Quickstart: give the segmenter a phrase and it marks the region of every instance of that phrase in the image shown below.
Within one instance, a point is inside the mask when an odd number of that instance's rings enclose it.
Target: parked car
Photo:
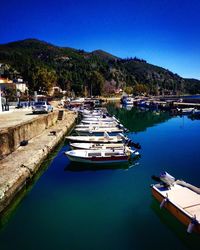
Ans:
[[[44,101],[37,101],[39,102],[35,102],[34,107],[33,105],[32,110],[33,114],[40,113],[46,113],[53,112],[53,106],[51,106],[48,102]]]

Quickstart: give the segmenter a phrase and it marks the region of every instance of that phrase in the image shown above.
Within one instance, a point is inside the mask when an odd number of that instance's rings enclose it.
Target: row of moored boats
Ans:
[[[65,152],[66,156],[72,161],[81,163],[104,164],[111,163],[128,162],[131,157],[139,155],[138,149],[141,148],[139,144],[132,141],[123,133],[128,131],[114,116],[110,116],[105,109],[100,108],[100,109],[89,110],[85,109],[79,111],[81,118],[81,122],[76,126],[74,130],[77,135],[66,136],[66,139],[69,140],[69,144],[72,150]]]

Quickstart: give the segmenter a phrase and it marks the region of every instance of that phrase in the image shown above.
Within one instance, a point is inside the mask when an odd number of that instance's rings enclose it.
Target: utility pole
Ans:
[[[90,95],[92,99],[92,83],[91,81],[91,84]]]
[[[2,103],[1,90],[1,83],[0,85],[0,114],[2,111]]]

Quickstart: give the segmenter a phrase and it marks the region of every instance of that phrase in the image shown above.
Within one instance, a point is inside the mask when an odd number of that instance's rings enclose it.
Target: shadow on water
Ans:
[[[39,170],[34,176],[33,178],[28,181],[27,182],[26,184],[20,191],[8,206],[1,214],[0,212],[0,233],[2,229],[3,230],[4,227],[10,220],[15,214],[17,210],[20,206],[21,202],[28,194],[32,189],[35,184],[43,174],[44,174],[51,164],[51,163],[58,153],[61,148],[62,148],[63,144],[62,144],[55,148],[55,149],[46,159],[42,164]]]
[[[142,156],[137,156],[135,157],[134,157],[127,162],[121,163],[103,164],[98,165],[98,164],[79,163],[74,162],[70,162],[69,165],[66,166],[64,170],[67,171],[77,172],[92,171],[110,170],[115,170],[119,169],[123,170],[127,170],[133,167],[135,167],[139,165],[139,160],[141,157]]]
[[[180,222],[170,213],[165,209],[160,209],[160,205],[158,201],[153,198],[152,197],[152,202],[150,206],[150,207],[158,217],[161,223],[166,226],[169,230],[173,232],[186,247],[193,250],[194,249],[196,249],[200,242],[199,239],[199,235],[195,233],[189,234],[185,231],[187,231],[187,227]]]
[[[139,132],[144,131],[148,128],[164,122],[165,122],[171,118],[169,113],[167,112],[158,112],[146,110],[141,110],[136,107],[133,107],[129,110],[122,108],[117,107],[115,103],[111,103],[107,105],[108,112],[113,115],[114,115],[121,121],[123,121],[123,125],[132,132]]]

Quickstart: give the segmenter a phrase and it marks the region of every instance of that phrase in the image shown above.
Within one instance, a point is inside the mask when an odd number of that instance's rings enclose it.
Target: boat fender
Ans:
[[[196,224],[197,226],[198,222],[196,219],[196,215],[191,221],[188,226],[187,231],[187,233],[191,234],[195,226]]]
[[[163,199],[160,205],[160,209],[162,209],[167,202],[169,201],[167,197]]]

